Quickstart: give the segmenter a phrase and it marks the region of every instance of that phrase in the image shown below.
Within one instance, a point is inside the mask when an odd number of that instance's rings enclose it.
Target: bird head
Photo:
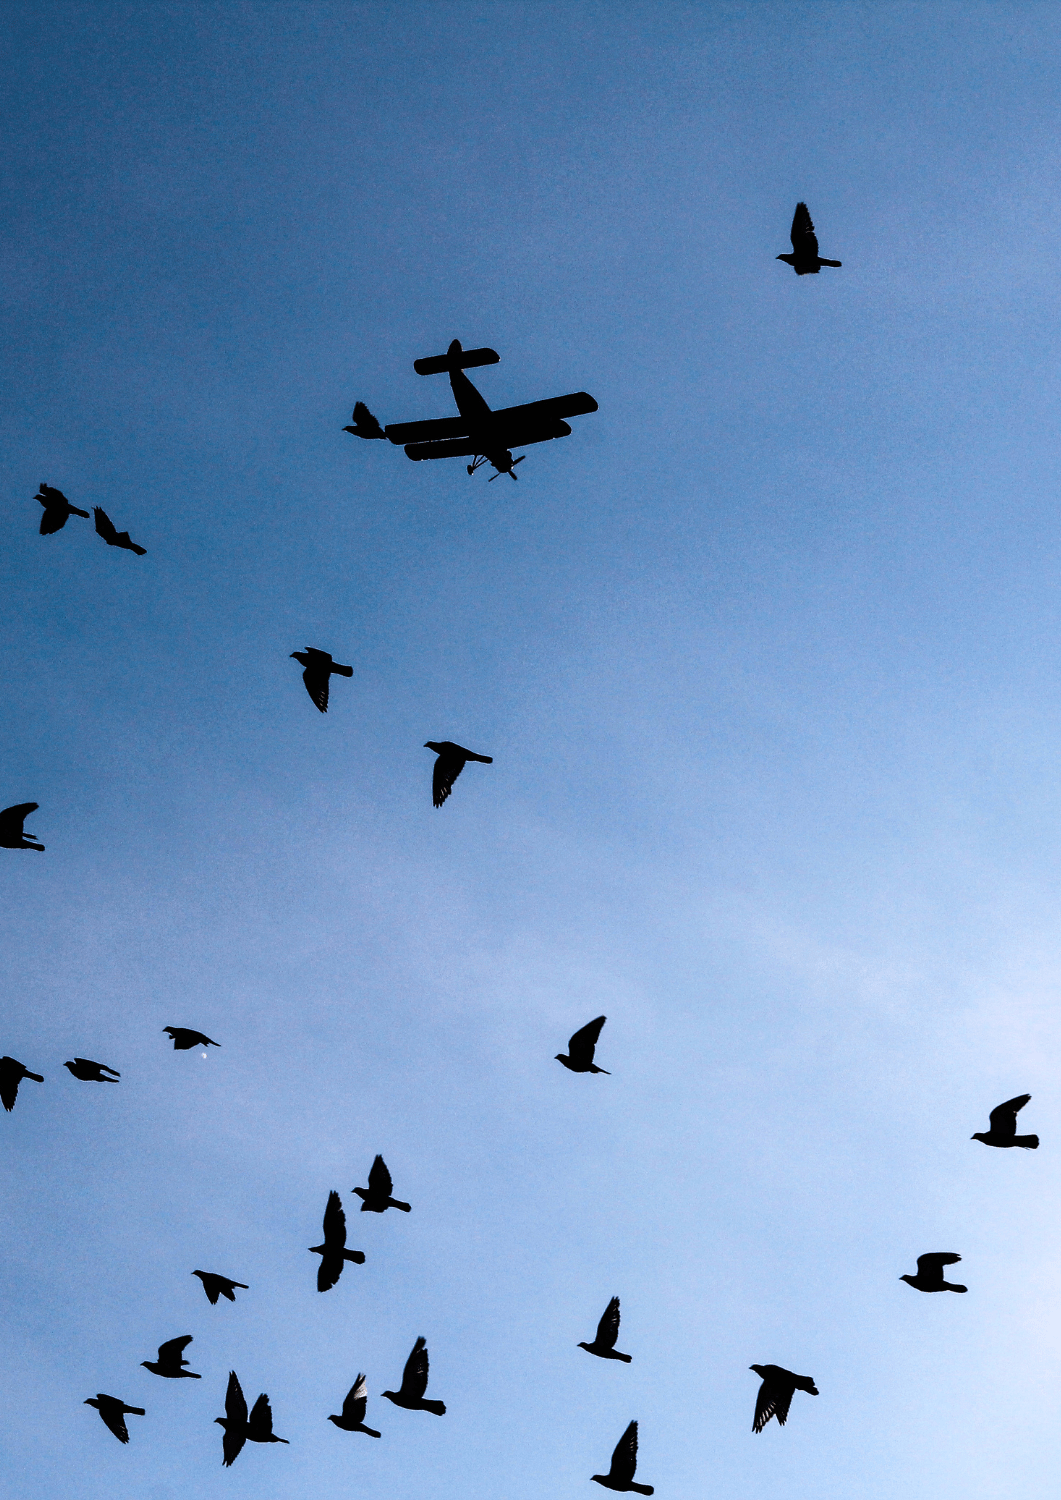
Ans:
[[[749,1369],[760,1375],[763,1378],[765,1378],[766,1372],[763,1366],[756,1364],[751,1364]]]
[[[437,742],[425,742],[424,747],[433,750],[436,754],[441,753],[441,745]]]
[[[904,1274],[898,1279],[912,1285],[915,1285],[915,1277],[908,1274]]]
[[[320,1246],[312,1247],[308,1247],[309,1251],[313,1253],[324,1254],[326,1246],[322,1243]]]
[[[214,1420],[217,1425],[220,1425],[227,1430],[228,1423],[228,1419],[224,1417],[220,1417]]]
[[[580,1341],[576,1346],[591,1352],[592,1352],[592,1346],[588,1343],[584,1341]]]
[[[149,1362],[145,1361],[142,1361],[140,1366],[150,1368]]]
[[[976,1132],[971,1137],[971,1139],[987,1143],[986,1142],[987,1137],[985,1132]]]
[[[87,1398],[83,1404],[87,1404],[97,1408],[99,1407],[99,1402],[97,1398]]]
[[[337,1425],[340,1425],[340,1419],[335,1415],[329,1415],[326,1419]]]
[[[385,1391],[381,1393],[381,1397],[385,1397],[393,1401],[397,1398],[397,1393],[390,1391]]]

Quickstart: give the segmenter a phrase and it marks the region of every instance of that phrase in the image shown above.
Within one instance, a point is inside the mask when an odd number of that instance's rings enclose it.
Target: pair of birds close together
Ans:
[[[38,493],[35,497],[44,508],[40,526],[40,535],[50,535],[62,530],[71,514],[88,519],[90,513],[72,505],[60,490],[42,482]],[[119,533],[101,506],[93,508],[96,532],[109,545],[132,551],[138,555],[146,555],[146,549],[132,542],[127,531]]]
[[[365,1263],[365,1253],[346,1249],[347,1230],[346,1219],[339,1192],[332,1190],[329,1194],[323,1218],[323,1242],[309,1249],[322,1257],[316,1278],[318,1293],[330,1290],[339,1281],[345,1262]],[[367,1188],[355,1187],[351,1190],[362,1199],[361,1211],[381,1213],[390,1207],[411,1213],[411,1205],[392,1197],[393,1185],[391,1175],[381,1155],[376,1155],[369,1172]]]

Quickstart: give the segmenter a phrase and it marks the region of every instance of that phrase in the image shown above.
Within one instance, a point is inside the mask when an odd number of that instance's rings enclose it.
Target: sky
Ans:
[[[1048,1499],[1061,1457],[1060,1177],[1061,591],[1059,315],[1061,16],[1050,4],[371,3],[35,4],[0,11],[3,585],[1,806],[32,800],[43,854],[0,851],[1,1050],[43,1075],[0,1120],[0,1465],[10,1500],[560,1497],[583,1500],[630,1419],[640,1422],[639,1475],[661,1499]],[[387,424],[454,414],[447,382],[412,370],[455,338],[502,356],[472,377],[494,407],[586,389],[600,404],[564,441],[529,447],[516,484],[344,434],[356,398]],[[226,1471],[217,1427],[230,1368],[250,1399],[268,1391],[283,1447],[250,1444]],[[146,556],[105,547],[84,520],[42,539],[34,494],[42,479],[131,532]],[[318,1295],[312,1246],[334,1188],[367,1261]],[[811,1374],[821,1392],[754,1437],[755,1362]],[[1024,1092],[1039,1152],[994,1151],[970,1140],[997,1102]],[[442,1420],[386,1403],[417,1335],[426,1337]],[[800,279],[778,261],[799,199],[839,269]],[[897,1279],[928,1250],[958,1251],[966,1296],[923,1296]],[[310,644],[354,666],[318,715],[289,654]],[[432,809],[430,738],[491,754]],[[411,1214],[361,1215],[352,1193],[380,1151]],[[599,1076],[575,1076],[553,1060],[574,1030],[603,1013]],[[123,1448],[82,1401],[100,1390],[147,1409]],[[163,1340],[189,1333],[194,1382],[167,1382],[140,1368]],[[327,1423],[361,1370],[379,1443]],[[616,1294],[627,1366],[578,1350]],[[248,1283],[235,1304],[208,1305],[194,1268]],[[79,1055],[120,1070],[117,1086],[76,1082],[61,1065]],[[201,1029],[219,1049],[174,1053],[166,1025]]]

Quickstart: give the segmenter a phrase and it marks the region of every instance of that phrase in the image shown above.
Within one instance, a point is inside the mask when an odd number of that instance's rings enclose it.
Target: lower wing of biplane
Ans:
[[[519,459],[513,461],[510,450],[566,436],[572,431],[565,418],[598,411],[598,403],[585,391],[495,411],[473,419],[458,417],[388,425],[384,433],[393,444],[404,445],[409,459],[420,460],[464,456],[473,458],[469,474],[487,460],[500,472],[510,472]]]

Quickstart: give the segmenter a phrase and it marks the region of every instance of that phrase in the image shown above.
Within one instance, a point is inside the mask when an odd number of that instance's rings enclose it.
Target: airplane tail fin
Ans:
[[[487,348],[463,350],[459,340],[453,340],[446,354],[438,356],[422,358],[414,361],[414,370],[421,375],[428,375],[438,373],[447,373],[457,370],[498,363],[500,357],[494,350]]]

